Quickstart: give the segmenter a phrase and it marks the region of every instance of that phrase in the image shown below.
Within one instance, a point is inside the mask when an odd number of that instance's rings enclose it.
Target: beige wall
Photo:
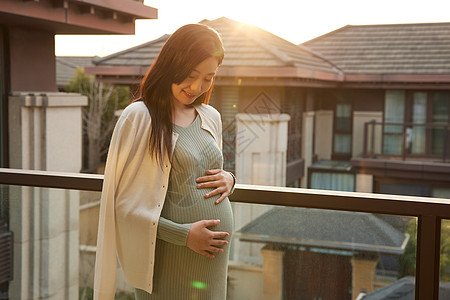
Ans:
[[[352,156],[360,156],[363,154],[364,146],[364,123],[374,120],[377,122],[382,122],[382,117],[383,113],[379,111],[353,111],[353,126],[352,149]],[[378,137],[381,137],[381,127],[377,125],[376,130],[379,131],[376,135],[379,141]],[[379,142],[376,146],[376,149],[381,150],[381,145]]]
[[[351,260],[352,268],[352,299],[356,299],[360,293],[360,292],[365,291],[365,293],[369,293],[374,290],[374,286],[376,266],[378,262],[379,258],[374,256],[375,257],[357,257],[353,256]]]
[[[65,299],[74,300],[78,299],[79,239],[79,191],[42,188],[20,187],[10,187],[10,229],[14,234],[14,279],[10,283],[9,291],[11,299]],[[81,107],[87,104],[86,97],[76,94],[52,93],[41,92],[37,93],[25,92],[27,93],[14,93],[9,99],[9,128],[10,164],[11,168],[17,168],[52,171],[79,172],[81,168]]]
[[[236,262],[230,261],[228,269],[228,274],[229,282],[227,299],[232,300],[259,300],[263,299],[263,271],[262,267],[256,265],[246,264],[240,262]]]
[[[372,193],[373,191],[373,175],[367,174],[356,174],[356,183],[355,192],[359,192]]]
[[[326,110],[316,111],[315,122],[314,137],[315,149],[315,153],[319,159],[331,159],[332,150],[333,134],[333,111]]]
[[[314,147],[313,143],[314,139],[314,124],[315,112],[307,112],[303,114],[302,135],[302,157],[304,160],[304,175],[308,174],[307,169],[312,165],[314,152]],[[300,187],[306,188],[308,184],[307,180],[307,176],[302,176]]]
[[[261,250],[263,255],[264,263],[263,262],[264,280],[263,278],[264,285],[263,287],[264,295],[263,299],[268,300],[283,300],[283,260],[285,252],[281,250],[274,250],[267,247]]]

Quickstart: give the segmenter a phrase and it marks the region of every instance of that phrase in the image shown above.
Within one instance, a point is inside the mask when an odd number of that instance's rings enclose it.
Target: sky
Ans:
[[[183,25],[190,23],[196,23],[204,19],[213,20],[223,16],[241,22],[257,26],[296,44],[299,44],[349,24],[356,25],[437,22],[450,22],[450,17],[448,13],[450,6],[449,0],[335,0],[278,0],[274,1],[258,0],[227,0],[223,1],[205,0],[144,0],[144,4],[158,9],[158,20],[136,20],[136,35],[57,35],[55,39],[55,55],[60,56],[105,56],[155,39],[165,34],[170,34]]]

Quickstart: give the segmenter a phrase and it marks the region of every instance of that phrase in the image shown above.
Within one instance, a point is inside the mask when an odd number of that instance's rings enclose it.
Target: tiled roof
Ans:
[[[61,87],[65,84],[69,82],[74,75],[77,68],[81,68],[94,65],[92,62],[95,57],[89,56],[76,57],[74,56],[56,56],[56,66],[57,86]]]
[[[155,40],[150,41],[146,43],[112,54],[108,56],[93,60],[96,65],[109,66],[142,66],[147,67],[151,65],[151,64],[157,56],[160,50],[170,35],[166,34]]]
[[[208,25],[217,30],[222,37],[226,53],[221,69],[224,67],[237,68],[247,67],[254,68],[266,68],[265,71],[275,76],[270,72],[270,68],[292,68],[299,71],[290,74],[294,74],[293,77],[312,78],[319,78],[318,72],[326,73],[333,77],[339,76],[342,73],[330,63],[316,55],[311,51],[287,41],[275,35],[254,26],[248,25],[222,17],[215,20],[204,20],[200,22]],[[132,67],[133,66],[146,68],[153,62],[169,35],[165,35],[156,40],[113,54],[95,61],[96,66]]]
[[[201,22],[210,26],[215,29],[221,34],[226,52],[223,66],[292,66],[314,70],[318,70],[332,72],[337,72],[335,67],[314,54],[310,51],[296,45],[258,27],[245,24],[223,17],[212,21],[204,20]]]
[[[276,243],[300,245],[308,247],[329,248],[340,250],[371,252],[390,254],[400,254],[404,252],[404,248],[408,240],[408,236],[400,232],[384,221],[372,214],[366,213],[312,209],[292,207],[275,207],[251,222],[238,231],[238,235],[242,240],[267,243]]]
[[[417,23],[412,24],[370,25],[361,25],[355,26],[349,25],[301,44],[315,51],[338,66],[344,73],[385,74],[450,74],[450,23]]]
[[[415,277],[409,277],[404,277],[393,283],[377,290],[362,297],[362,300],[415,300]],[[440,282],[439,291],[439,299],[450,299],[450,282]]]

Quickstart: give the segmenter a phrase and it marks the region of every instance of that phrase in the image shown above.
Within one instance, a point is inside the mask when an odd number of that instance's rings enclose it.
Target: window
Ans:
[[[450,120],[450,92],[439,91],[435,92],[418,91],[386,90],[385,100],[383,134],[383,154],[390,155],[408,155],[421,156],[448,157],[450,153],[450,134],[449,130]]]
[[[417,154],[424,154],[426,151],[426,126],[425,128],[427,113],[427,94],[424,92],[413,92],[412,115],[411,119],[412,123],[411,132],[409,138],[407,135],[407,149],[409,149],[410,153]]]
[[[333,156],[336,159],[347,159],[351,156],[352,146],[352,107],[350,103],[337,103],[335,111],[334,126]]]
[[[431,196],[437,198],[441,198],[450,199],[450,188],[434,187],[436,188],[432,188],[432,191]]]
[[[351,170],[351,163],[343,161],[327,160],[321,160],[310,167],[308,172],[310,175],[309,188],[316,189],[328,190],[347,191],[355,191],[355,177]]]
[[[433,112],[432,113],[432,121],[434,125],[448,124],[449,122],[450,93],[446,92],[435,92],[432,105]],[[443,127],[432,128],[432,137],[431,150],[432,154],[444,154],[444,142],[450,138],[445,136],[447,133]]]
[[[315,189],[329,190],[344,191],[354,191],[354,180],[355,182],[354,174],[341,173],[323,172],[311,172],[311,179],[310,188]]]
[[[383,131],[383,154],[402,155],[403,145],[403,127],[405,112],[405,91],[397,91],[391,90],[386,92],[384,115],[384,122],[390,124],[385,124]],[[402,125],[395,125],[391,123],[398,123]]]

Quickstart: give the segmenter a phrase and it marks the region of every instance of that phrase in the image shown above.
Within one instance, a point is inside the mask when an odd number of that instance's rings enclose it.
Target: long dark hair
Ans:
[[[162,167],[164,156],[164,151],[168,153],[170,161],[172,160],[172,135],[173,131],[172,108],[171,100],[173,97],[171,88],[172,84],[179,84],[185,80],[197,65],[206,59],[212,57],[217,57],[219,66],[221,64],[224,56],[224,50],[221,38],[217,32],[208,26],[201,24],[189,24],[180,28],[170,36],[162,48],[157,58],[150,67],[142,81],[140,87],[140,95],[139,99],[142,99],[150,112],[151,120],[151,131],[149,141],[149,148],[150,152],[159,162]],[[214,83],[214,80],[210,89],[195,100],[195,104],[203,103],[208,104]]]

